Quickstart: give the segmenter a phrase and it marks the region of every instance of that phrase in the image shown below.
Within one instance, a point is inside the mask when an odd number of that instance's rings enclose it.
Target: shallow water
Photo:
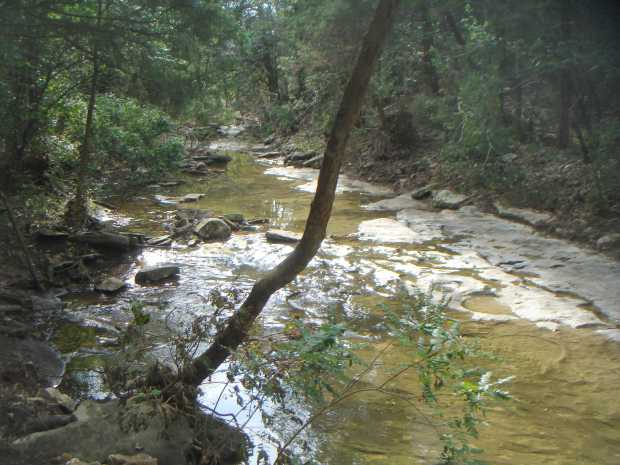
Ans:
[[[422,204],[413,212],[410,203],[393,208],[364,208],[389,195],[387,190],[345,179],[340,187],[324,246],[305,272],[292,285],[274,295],[258,322],[257,331],[274,332],[295,317],[317,323],[324,320],[328,309],[349,322],[351,341],[367,343],[360,356],[371,358],[390,340],[381,324],[380,304],[403,306],[408,298],[398,291],[437,288],[450,295],[455,317],[462,319],[465,335],[480,339],[482,348],[496,353],[502,360],[492,367],[495,377],[516,376],[508,389],[515,400],[494,406],[487,414],[488,424],[474,444],[485,450],[483,457],[491,464],[620,464],[620,399],[615,391],[620,384],[620,345],[602,334],[617,334],[615,319],[600,315],[612,298],[608,292],[598,303],[596,289],[590,289],[588,296],[560,293],[551,273],[544,274],[542,258],[528,268],[511,269],[490,254],[486,243],[476,236],[479,223],[490,231],[493,219],[465,212],[473,229],[467,230],[452,212],[432,213]],[[176,243],[171,249],[147,248],[136,257],[129,257],[112,270],[127,281],[131,288],[114,298],[91,294],[75,297],[68,303],[72,320],[87,328],[71,339],[61,329],[58,344],[71,360],[64,387],[90,397],[105,397],[105,387],[96,369],[113,349],[118,330],[132,318],[126,308],[132,299],[142,299],[153,318],[146,330],[152,335],[154,351],[166,349],[158,344],[166,339],[166,321],[177,327],[213,310],[206,302],[210,289],[234,289],[247,293],[259,275],[276,264],[293,249],[288,245],[268,244],[262,232],[236,233],[229,241],[186,248]],[[188,182],[176,188],[154,190],[130,201],[117,202],[121,210],[108,215],[130,229],[154,235],[164,234],[164,225],[178,208],[201,208],[217,214],[240,213],[247,218],[268,218],[272,227],[301,232],[309,208],[316,171],[287,169],[274,162],[258,162],[250,155],[238,152],[244,145],[222,142],[219,149],[229,149],[234,158],[223,175],[207,179],[183,178]],[[439,446],[434,431],[427,425],[417,408],[401,399],[374,394],[350,399],[320,420],[303,436],[309,453],[325,464],[435,464]],[[270,427],[250,411],[247,427],[256,443],[269,453],[297,426],[277,417]],[[179,281],[156,287],[141,287],[132,282],[139,267],[172,261],[183,266]],[[497,220],[496,255],[508,246],[501,238],[510,232],[516,254],[530,243],[544,240],[524,227]],[[220,384],[205,385],[202,400],[211,405],[219,398],[217,411],[224,414],[239,411],[233,392],[220,393]],[[392,349],[381,358],[382,368],[371,372],[367,381],[379,381],[393,368],[405,361],[406,354]],[[157,204],[153,195],[179,196],[190,193],[207,193],[201,201],[175,206]],[[416,392],[416,377],[404,375],[395,386],[404,392]],[[311,405],[296,405],[301,420],[311,414]],[[604,272],[605,260],[593,257],[593,262]],[[511,267],[523,262],[522,257],[507,261]],[[558,260],[562,260],[561,245],[558,241]]]

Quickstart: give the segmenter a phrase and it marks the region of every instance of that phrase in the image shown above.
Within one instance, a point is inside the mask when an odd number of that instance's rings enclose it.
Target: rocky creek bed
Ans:
[[[509,389],[516,399],[488,412],[489,426],[475,443],[490,463],[613,464],[620,462],[620,403],[614,390],[620,381],[620,264],[608,257],[541,234],[523,220],[517,222],[481,212],[464,199],[440,192],[413,192],[396,196],[390,189],[342,177],[327,240],[305,274],[272,298],[259,322],[258,333],[279,332],[293,317],[320,323],[330,314],[349,322],[349,339],[366,343],[359,356],[370,357],[391,339],[381,324],[381,304],[399,308],[416,289],[433,290],[438,298],[448,294],[453,315],[463,322],[464,331],[502,359],[493,366],[495,376],[515,376]],[[303,227],[318,173],[313,167],[285,165],[281,152],[225,138],[207,148],[231,157],[224,174],[206,179],[195,173],[184,175],[179,183],[153,185],[143,196],[130,200],[110,199],[119,208],[100,212],[102,217],[133,234],[149,236],[143,249],[119,259],[101,277],[99,288],[65,296],[64,319],[53,340],[66,367],[59,388],[74,398],[99,400],[111,397],[101,374],[102,361],[116,350],[119,333],[132,317],[128,310],[131,301],[141,300],[152,319],[145,328],[152,342],[152,352],[165,359],[168,332],[214,311],[207,299],[211,291],[247,293],[257,276],[276,264],[289,253]],[[402,401],[372,396],[348,400],[338,411],[322,418],[305,434],[306,454],[325,464],[432,464],[439,446],[432,430],[416,420],[416,410]],[[203,385],[202,403],[217,406],[223,420],[235,413],[256,446],[252,464],[263,453],[273,456],[278,444],[296,427],[273,410],[270,422],[251,412],[240,413],[237,398],[251,395],[234,382],[223,391],[224,372]],[[406,354],[392,352],[382,360],[386,367],[399,365]],[[398,382],[400,390],[414,389],[418,380],[406,376]],[[295,405],[301,420],[312,413],[311,405]],[[318,163],[314,156],[302,153],[295,164]],[[71,452],[78,456],[81,452],[79,444]],[[88,402],[78,414],[84,416]]]

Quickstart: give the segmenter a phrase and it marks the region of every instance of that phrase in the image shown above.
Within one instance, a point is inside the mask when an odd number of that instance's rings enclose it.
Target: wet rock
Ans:
[[[275,243],[298,243],[302,236],[303,235],[287,231],[273,229],[268,231],[267,231],[265,235],[268,242]]]
[[[65,415],[45,415],[33,418],[26,422],[21,433],[26,435],[28,434],[52,430],[55,429],[60,428],[76,421],[77,419],[74,415],[70,414]]]
[[[463,195],[455,193],[451,191],[447,190],[441,190],[434,193],[432,199],[432,207],[439,209],[450,209],[454,210],[458,209],[467,201],[467,197]]]
[[[135,277],[135,282],[139,284],[152,283],[156,283],[177,277],[180,273],[180,266],[173,264],[163,264],[161,265],[152,266],[144,268],[137,273]]]
[[[608,250],[613,248],[620,247],[620,233],[612,233],[603,236],[598,239],[596,243],[597,249],[602,250]]]
[[[205,196],[205,194],[201,194],[191,193],[193,194],[189,194],[185,195],[179,199],[179,202],[184,203],[196,202]]]
[[[121,251],[128,251],[133,247],[129,237],[124,235],[106,232],[85,232],[76,235],[77,242],[82,242],[97,248],[103,248]]]
[[[423,210],[428,210],[432,208],[425,203],[412,199],[410,194],[402,194],[402,195],[389,199],[383,200],[366,205],[363,208],[370,211],[397,211],[409,208],[415,208]]]
[[[220,241],[228,239],[231,235],[232,231],[229,225],[224,220],[216,218],[211,218],[200,221],[194,229],[194,232],[197,236],[206,241]]]
[[[506,219],[518,221],[528,224],[535,227],[542,227],[548,224],[552,219],[552,215],[548,213],[540,212],[529,209],[507,207],[498,202],[497,201],[494,205],[497,210],[499,216]]]
[[[247,445],[245,436],[238,430],[226,425],[223,421],[203,416],[199,413],[184,414],[180,411],[172,415],[161,415],[162,407],[145,402],[138,405],[121,404],[116,401],[105,402],[85,401],[80,404],[75,413],[77,421],[60,428],[27,436],[14,442],[11,446],[19,456],[22,464],[47,464],[64,452],[87,463],[95,461],[107,462],[111,455],[123,455],[131,457],[136,453],[135,444],[140,444],[144,454],[157,459],[158,465],[179,465],[187,463],[186,459],[188,452],[201,453],[200,449],[196,450],[196,443],[204,444],[207,450],[212,443],[222,455],[217,463],[226,464],[240,463],[243,459],[242,451]],[[130,422],[132,418],[144,421],[143,428],[132,428]],[[201,424],[199,432],[191,425]],[[215,463],[206,461],[193,463]],[[136,464],[141,462],[122,462]],[[156,462],[145,462],[150,465]]]
[[[56,404],[67,414],[73,413],[77,406],[78,402],[67,395],[61,392],[57,389],[50,387],[43,390],[42,394],[44,398]]]
[[[262,153],[261,153],[256,156],[258,158],[265,159],[269,159],[278,158],[283,156],[285,155],[281,152],[277,151],[270,151]]]
[[[108,465],[158,465],[158,460],[155,458],[143,453],[139,453],[141,454],[131,455],[113,454],[108,457]]]
[[[60,381],[64,368],[64,364],[58,352],[42,342],[34,339],[28,339],[15,338],[10,336],[0,335],[0,379],[10,382],[22,382],[24,377],[32,377],[47,386],[56,384]]]
[[[99,283],[95,285],[95,290],[100,292],[109,293],[114,293],[119,291],[125,288],[127,283],[115,277],[108,277]]]

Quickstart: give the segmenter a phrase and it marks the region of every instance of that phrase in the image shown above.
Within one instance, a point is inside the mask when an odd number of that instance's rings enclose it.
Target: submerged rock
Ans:
[[[205,194],[199,193],[193,193],[189,194],[186,194],[178,200],[182,203],[196,202],[205,196]]]
[[[448,190],[441,190],[434,193],[432,199],[432,207],[439,209],[451,209],[455,210],[460,208],[464,204],[468,198],[464,195],[458,194]]]
[[[232,233],[230,226],[223,220],[218,218],[208,218],[199,222],[194,229],[194,233],[204,241],[222,241],[228,239]]]
[[[144,268],[137,273],[135,277],[135,282],[139,284],[152,283],[157,283],[168,279],[177,277],[180,273],[180,266],[173,264],[164,264],[162,265],[152,266]]]
[[[95,285],[95,290],[102,292],[109,293],[113,293],[121,290],[126,287],[126,283],[123,281],[115,277],[108,277],[99,283]]]
[[[300,234],[282,230],[273,229],[266,232],[265,236],[268,242],[277,243],[297,243],[301,239],[302,235]]]

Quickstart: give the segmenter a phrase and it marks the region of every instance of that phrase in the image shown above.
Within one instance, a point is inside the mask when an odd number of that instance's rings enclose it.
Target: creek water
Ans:
[[[481,349],[495,353],[497,360],[487,362],[495,377],[515,376],[507,388],[514,399],[491,405],[479,438],[471,442],[484,450],[481,458],[491,464],[614,465],[620,463],[620,349],[618,330],[620,268],[618,264],[564,242],[542,237],[526,226],[501,220],[468,208],[460,212],[433,212],[427,204],[396,196],[388,190],[346,178],[341,181],[325,243],[309,267],[294,283],[274,295],[257,323],[257,332],[277,332],[294,318],[320,323],[330,314],[348,322],[350,341],[364,343],[358,355],[370,359],[391,341],[382,321],[381,305],[397,309],[407,304],[407,291],[432,288],[451,297],[451,315],[461,320],[466,337],[479,338]],[[268,243],[261,231],[236,233],[225,243],[206,243],[190,249],[174,243],[170,249],[148,248],[121,261],[110,273],[125,279],[130,288],[113,297],[91,292],[68,298],[68,312],[72,321],[58,330],[55,341],[69,361],[63,387],[87,398],[105,398],[108,394],[99,369],[104,358],[113,352],[117,330],[130,320],[129,301],[141,299],[152,318],[146,330],[153,336],[153,351],[165,350],[166,323],[180,325],[214,310],[205,302],[211,289],[249,291],[255,279],[291,252],[291,246]],[[268,218],[271,227],[302,232],[312,196],[317,171],[284,167],[277,161],[257,160],[242,142],[226,140],[213,145],[234,157],[223,175],[205,180],[188,177],[179,187],[163,188],[119,204],[120,210],[106,213],[109,218],[135,232],[160,236],[178,208],[199,208],[218,214],[239,213],[248,218]],[[304,453],[323,464],[436,464],[441,445],[417,406],[402,398],[371,393],[349,399],[317,421],[303,434]],[[241,412],[233,385],[222,393],[223,375],[203,387],[202,401],[222,414],[236,413],[260,450],[273,457],[277,443],[286,439],[313,410],[311,403],[294,405],[298,423],[279,418],[275,408],[269,422],[253,412]],[[132,278],[141,267],[170,261],[182,265],[179,280],[160,286],[137,286]],[[392,369],[407,361],[407,354],[393,347],[381,357],[379,367],[366,374],[366,382],[380,383]],[[154,194],[177,196],[200,192],[207,195],[196,203],[164,205],[154,201]],[[416,374],[404,374],[393,387],[405,392],[417,392]]]

